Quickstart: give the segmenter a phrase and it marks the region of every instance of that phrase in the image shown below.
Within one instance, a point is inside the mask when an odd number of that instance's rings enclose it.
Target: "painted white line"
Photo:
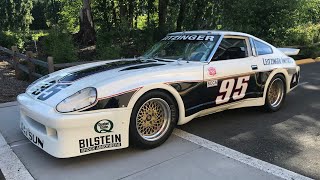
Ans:
[[[310,83],[308,82],[303,82],[298,84],[299,86],[304,85]]]
[[[0,132],[0,168],[6,180],[34,180],[34,179],[24,166],[16,155],[12,150],[3,137]]]
[[[239,152],[234,150],[218,144],[197,136],[184,131],[179,129],[175,129],[173,133],[177,136],[206,148],[214,151],[218,153],[226,156],[235,160],[243,163],[255,168],[259,169],[263,171],[274,175],[281,178],[288,180],[310,180],[312,179],[286,169],[280,167],[261,160],[252,157]]]
[[[32,142],[28,141],[22,141],[24,142],[19,142],[15,143],[10,146],[11,148],[21,146],[26,144],[30,144]]]

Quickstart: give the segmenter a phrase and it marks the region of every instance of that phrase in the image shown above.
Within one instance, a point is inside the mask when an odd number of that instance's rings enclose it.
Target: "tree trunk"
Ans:
[[[115,5],[114,0],[111,0],[112,12],[112,16],[113,22],[116,27],[117,24],[117,16],[116,9]]]
[[[129,0],[129,15],[128,19],[129,27],[132,28],[133,26],[134,13],[135,7],[134,9],[135,5],[135,0]]]
[[[151,24],[150,23],[150,14],[152,14],[153,10],[153,4],[154,0],[148,0],[147,3],[147,25]]]
[[[96,36],[94,26],[91,9],[91,1],[89,0],[83,0],[83,6],[81,10],[80,11],[80,30],[78,33],[78,37],[76,38],[80,39],[80,44],[86,46],[90,45],[94,45],[96,40]]]
[[[187,0],[180,0],[180,8],[176,24],[176,31],[181,31],[182,29],[182,25],[185,18],[186,1]]]
[[[194,10],[195,16],[193,26],[193,30],[197,30],[198,29],[201,22],[201,20],[203,16],[205,7],[205,4],[206,2],[202,0],[197,0],[196,3],[197,5],[195,11]]]
[[[123,23],[128,20],[127,17],[127,13],[128,9],[127,8],[126,1],[124,0],[119,0],[120,15],[120,19],[121,23]]]
[[[158,25],[160,27],[158,27],[160,39],[163,35],[164,37],[165,31],[167,12],[167,7],[169,0],[159,0],[158,12],[158,16],[159,20]]]

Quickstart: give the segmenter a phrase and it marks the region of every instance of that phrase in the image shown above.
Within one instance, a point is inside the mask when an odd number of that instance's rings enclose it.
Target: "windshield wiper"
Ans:
[[[156,62],[152,60],[148,60],[148,58],[141,56],[140,56],[136,59],[142,62]],[[150,59],[150,58],[149,57],[149,59]]]
[[[154,60],[165,62],[173,62],[175,60],[167,60],[157,57],[153,57]]]

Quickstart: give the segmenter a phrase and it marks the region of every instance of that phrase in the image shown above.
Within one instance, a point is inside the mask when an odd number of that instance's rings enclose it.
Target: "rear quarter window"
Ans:
[[[272,48],[268,45],[260,41],[254,40],[253,40],[254,42],[257,55],[263,55],[272,54],[273,52]]]

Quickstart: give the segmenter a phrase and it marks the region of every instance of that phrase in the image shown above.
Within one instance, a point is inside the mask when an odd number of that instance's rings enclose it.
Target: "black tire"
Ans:
[[[272,79],[269,84],[266,95],[265,101],[265,105],[263,106],[265,111],[270,112],[275,112],[279,110],[283,104],[285,100],[286,96],[286,83],[284,76],[280,74],[276,74]],[[283,93],[281,99],[282,100],[279,100],[274,103],[272,103],[272,98],[270,94],[271,88],[273,88],[273,83],[277,83],[282,84],[283,90],[282,89]],[[281,86],[280,84],[278,87],[278,91],[281,87]]]
[[[177,123],[179,113],[177,104],[175,100],[171,96],[166,93],[162,91],[154,90],[147,93],[141,97],[136,103],[132,111],[130,119],[129,135],[130,145],[132,145],[139,148],[148,149],[154,148],[164,143],[170,136]],[[145,106],[148,102],[152,102],[155,100],[159,100],[159,102],[169,105],[170,108],[169,109],[166,117],[170,118],[166,121],[166,125],[161,135],[159,135],[158,139],[146,139],[146,137],[140,134],[142,130],[138,130],[137,126],[137,122],[138,122],[142,122],[137,120],[138,113],[140,109],[144,104]],[[153,114],[151,115],[149,114],[143,117],[150,117],[149,121],[154,121],[151,119],[157,117]],[[144,128],[140,123],[138,126]],[[144,120],[145,123],[148,120]],[[141,109],[140,113],[143,111]],[[139,118],[142,119],[144,118]]]

